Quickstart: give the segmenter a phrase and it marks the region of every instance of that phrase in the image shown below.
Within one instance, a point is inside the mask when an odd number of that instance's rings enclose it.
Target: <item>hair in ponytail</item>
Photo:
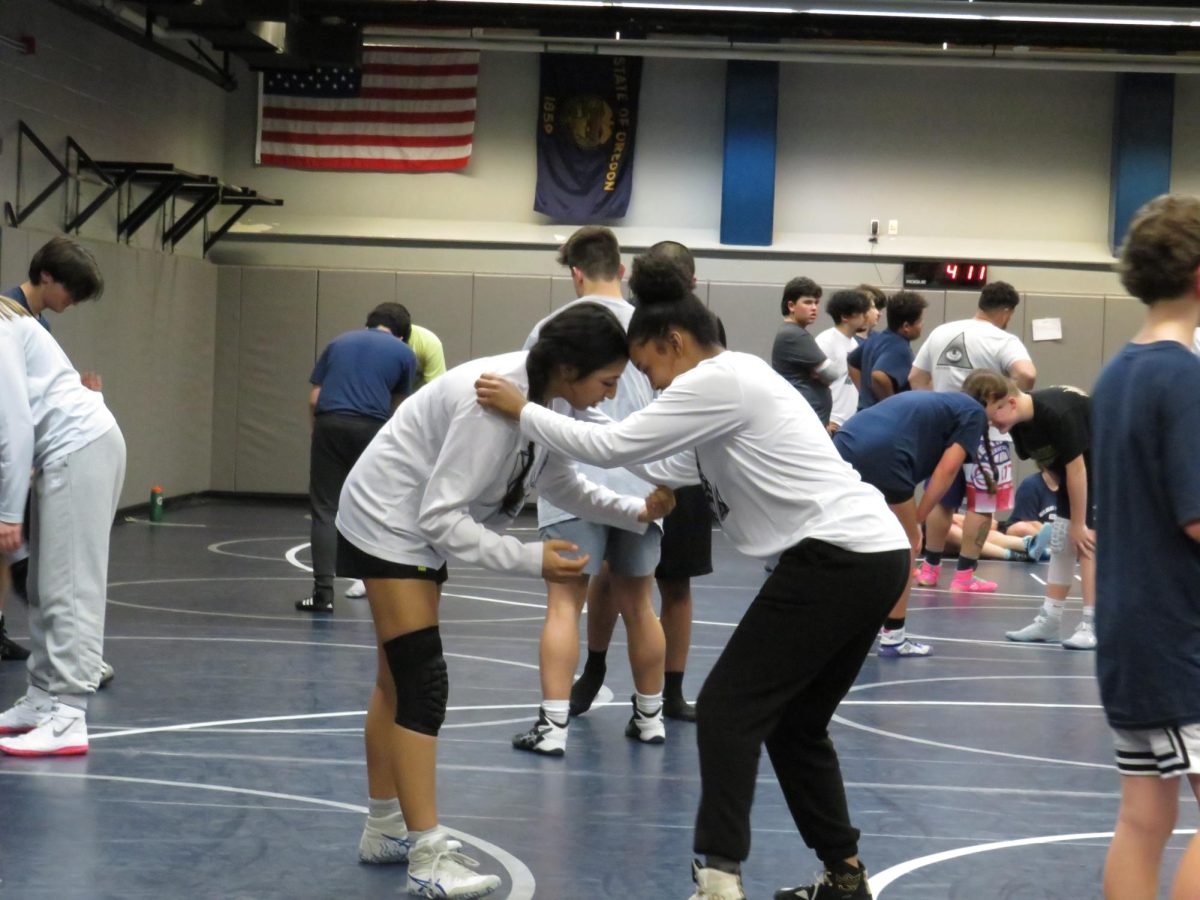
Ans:
[[[29,316],[32,314],[16,301],[6,297],[0,296],[0,318],[9,319],[20,316]]]
[[[529,385],[528,397],[532,401],[543,404],[551,376],[562,366],[571,369],[573,380],[583,379],[598,369],[628,359],[628,349],[624,330],[615,315],[599,303],[586,302],[571,305],[543,325],[536,342],[527,354],[526,369]]]
[[[699,344],[709,346],[720,345],[717,319],[691,291],[691,277],[678,265],[660,254],[648,253],[634,259],[630,281],[630,289],[635,298],[636,308],[630,323],[628,334],[630,344],[640,344],[652,339],[664,340],[672,328],[689,331]]]

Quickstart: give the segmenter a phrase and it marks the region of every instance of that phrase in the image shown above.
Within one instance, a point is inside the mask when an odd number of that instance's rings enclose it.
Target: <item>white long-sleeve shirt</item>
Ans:
[[[498,570],[541,575],[543,545],[496,533],[509,525],[520,505],[505,511],[501,502],[528,459],[528,439],[522,438],[518,426],[484,410],[477,403],[473,382],[485,371],[501,374],[527,392],[526,351],[467,362],[427,385],[404,402],[363,453],[348,476],[341,493],[336,526],[352,544],[377,557],[398,563],[438,568],[450,557]],[[592,521],[642,533],[647,527],[636,521],[644,506],[644,498],[621,495],[586,480],[561,457],[537,447],[524,478],[524,490],[535,487],[561,507]]]
[[[42,468],[58,461],[104,435],[117,423],[99,393],[84,387],[79,375],[55,339],[31,316],[0,317],[0,522],[17,523],[23,520],[31,468]]]
[[[654,398],[654,392],[646,376],[629,362],[620,376],[615,397],[601,402],[596,408],[608,418],[619,420],[644,407]],[[573,463],[574,467],[591,481],[622,494],[644,496],[650,492],[651,486],[630,472],[618,469],[612,470]],[[573,301],[537,323],[528,337],[523,349],[528,350],[536,343],[542,328],[551,320],[568,308],[584,302],[596,303],[606,308],[616,316],[623,328],[627,330],[635,307],[623,298],[600,295],[586,295]],[[561,509],[539,490],[538,509],[538,523],[541,528],[576,517],[574,513]],[[550,405],[555,411],[581,418],[587,418],[581,412],[573,411],[565,401],[557,401]]]
[[[723,529],[740,552],[767,559],[810,537],[856,552],[879,552],[909,547],[908,539],[880,493],[841,458],[816,414],[797,392],[759,357],[727,350],[682,374],[648,406],[621,421],[602,426],[574,420],[530,403],[521,412],[521,432],[552,450],[592,464],[612,467],[648,462],[641,470],[654,481],[675,486],[701,482]]]

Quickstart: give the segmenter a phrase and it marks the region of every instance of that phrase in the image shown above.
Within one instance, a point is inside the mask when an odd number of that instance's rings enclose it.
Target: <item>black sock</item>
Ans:
[[[664,698],[683,698],[683,691],[682,687],[684,675],[683,671],[677,672],[668,671],[664,673],[664,681],[663,694]]]
[[[584,669],[584,676],[598,674],[602,679],[606,671],[606,663],[607,647],[606,649],[597,651],[589,649]]]
[[[925,553],[925,561],[928,565],[936,567],[940,565],[941,563],[944,551],[933,551],[927,549]]]
[[[713,869],[732,874],[740,875],[740,863],[720,856],[712,855],[706,855],[706,868]]]
[[[959,572],[970,570],[972,571],[976,569],[978,564],[978,558],[971,558],[959,555],[956,569]]]
[[[903,628],[905,626],[906,618],[902,617],[895,618],[890,616],[885,620],[884,627],[886,630],[893,631]]]

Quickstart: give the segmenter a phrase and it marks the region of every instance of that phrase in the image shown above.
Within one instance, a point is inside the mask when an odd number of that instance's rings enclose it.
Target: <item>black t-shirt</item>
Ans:
[[[1040,467],[1054,475],[1059,482],[1057,516],[1069,519],[1071,514],[1066,477],[1066,464],[1083,455],[1088,477],[1089,506],[1094,506],[1091,487],[1092,479],[1091,450],[1091,401],[1087,393],[1075,387],[1057,386],[1031,392],[1035,413],[1032,419],[1013,426],[1010,432],[1018,457],[1036,461]]]

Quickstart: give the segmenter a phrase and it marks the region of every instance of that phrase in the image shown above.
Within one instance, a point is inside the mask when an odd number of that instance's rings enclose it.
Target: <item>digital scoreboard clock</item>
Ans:
[[[976,261],[910,261],[904,263],[903,274],[904,287],[981,287],[987,283],[988,264]]]

